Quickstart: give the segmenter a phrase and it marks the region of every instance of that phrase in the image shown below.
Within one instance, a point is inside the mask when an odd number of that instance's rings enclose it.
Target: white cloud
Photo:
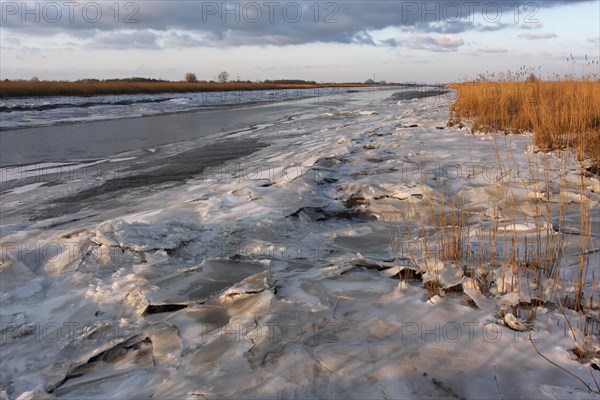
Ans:
[[[406,46],[415,49],[425,49],[435,51],[450,51],[455,50],[465,43],[460,36],[453,34],[444,34],[435,36],[427,35],[414,35],[404,40],[397,40],[399,46]]]
[[[517,25],[518,30],[519,29],[526,30],[530,30],[541,29],[543,26],[543,24],[539,22],[531,23],[526,22],[522,22]]]
[[[507,49],[503,47],[489,47],[485,46],[487,47],[479,48],[479,52],[488,53],[506,53],[507,51]]]
[[[505,28],[509,26],[507,23],[497,22],[499,23],[493,23],[477,24],[477,26],[478,30],[483,31],[496,31]]]
[[[125,31],[120,31],[104,32],[100,33],[94,37],[92,42],[91,47],[99,49],[129,49],[133,48],[144,49],[158,49],[157,38],[158,40],[156,33],[146,29],[147,30]]]
[[[519,34],[519,37],[526,39],[532,40],[543,39],[547,39],[557,37],[556,33],[550,32],[526,32]]]
[[[159,41],[161,48],[182,48],[197,47],[202,46],[206,44],[201,35],[191,32],[180,32],[170,31],[163,35],[162,39]]]
[[[450,48],[457,47],[463,44],[464,43],[461,37],[457,35],[449,34],[447,35],[441,35],[435,38],[434,39],[434,43],[439,46],[442,47]]]

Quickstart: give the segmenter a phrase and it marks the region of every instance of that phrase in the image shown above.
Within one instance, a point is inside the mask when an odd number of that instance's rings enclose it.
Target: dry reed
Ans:
[[[576,151],[579,159],[590,157],[594,171],[600,173],[600,82],[587,80],[543,81],[532,80],[527,82],[474,82],[449,85],[457,91],[458,97],[451,109],[450,126],[464,119],[470,120],[473,131],[514,133],[533,132],[536,146],[543,151],[571,148]]]
[[[195,92],[272,90],[283,89],[307,89],[333,87],[363,87],[371,85],[349,83],[345,84],[307,84],[231,82],[222,83],[218,82],[166,82],[162,81],[152,82],[106,81],[80,81],[76,82],[58,81],[23,81],[0,81],[0,98],[19,97],[76,96],[85,96],[123,94],[143,94]],[[395,86],[390,84],[380,86]]]

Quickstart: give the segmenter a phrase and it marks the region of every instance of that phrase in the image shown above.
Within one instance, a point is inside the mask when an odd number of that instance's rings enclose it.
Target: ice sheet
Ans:
[[[493,138],[445,127],[448,115],[446,98],[436,98],[373,102],[330,109],[325,105],[320,113],[240,134],[269,144],[252,153],[172,185],[118,192],[109,209],[101,207],[107,199],[90,200],[87,209],[27,224],[27,215],[52,206],[39,193],[58,199],[69,184],[82,190],[84,183],[67,183],[2,194],[3,201],[22,202],[23,211],[14,208],[3,221],[1,334],[2,389],[11,398],[47,394],[68,398],[362,398],[598,398],[579,381],[536,354],[529,335],[541,353],[594,388],[590,361],[576,362],[569,350],[575,346],[567,318],[579,340],[583,340],[582,315],[557,304],[555,294],[572,292],[580,253],[581,201],[600,202],[600,194],[590,185],[581,197],[578,186],[554,184],[561,181],[561,157],[528,152],[529,136],[501,136],[496,156]],[[546,250],[546,241],[562,239],[560,275],[537,285],[512,270],[511,254]],[[595,229],[589,240],[586,298],[598,302],[598,279],[600,235]],[[514,331],[499,316],[532,299],[541,300],[537,316],[524,323],[525,331]],[[554,232],[555,221],[539,217],[541,197],[527,195],[537,190],[550,198],[549,207],[558,211],[561,196],[574,201],[564,205],[563,216],[571,231]],[[535,165],[555,164],[549,183],[523,179]],[[452,225],[464,231],[460,261],[442,258],[452,248]],[[494,276],[489,293],[482,294],[480,276]],[[596,336],[587,335],[587,348],[600,349]],[[570,167],[566,178],[576,183],[578,170]],[[599,224],[596,205],[590,207],[594,226]],[[527,314],[519,309],[514,319],[525,321]]]

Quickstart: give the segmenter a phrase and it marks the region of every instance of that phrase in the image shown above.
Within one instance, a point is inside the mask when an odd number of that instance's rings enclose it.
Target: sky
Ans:
[[[268,79],[302,79],[323,82],[361,82],[371,78],[377,81],[445,83],[472,79],[478,75],[532,69],[543,78],[566,74],[599,73],[600,43],[600,0],[536,1],[439,0],[435,1],[279,1],[272,0],[242,1],[148,1],[84,1],[68,0],[46,1],[0,1],[0,78],[61,80],[122,78],[135,76],[182,81],[186,72],[194,72],[200,80],[212,80],[224,69],[232,78],[252,81]]]

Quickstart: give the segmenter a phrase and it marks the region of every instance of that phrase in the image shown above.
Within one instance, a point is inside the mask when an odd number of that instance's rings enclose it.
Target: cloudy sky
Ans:
[[[473,77],[480,73],[515,71],[523,66],[532,67],[543,76],[569,73],[598,72],[597,60],[600,56],[600,0],[575,1],[467,1],[277,1],[273,0],[241,1],[162,1],[146,0],[130,1],[100,0],[14,1],[0,0],[1,10],[0,47],[0,79],[32,78],[55,79],[108,78],[138,76],[176,80],[183,79],[185,72],[195,72],[199,79],[211,80],[222,70],[227,70],[234,79],[253,80],[295,78],[328,82],[361,81],[370,78],[389,81],[446,82]],[[566,60],[573,54],[575,63]]]

